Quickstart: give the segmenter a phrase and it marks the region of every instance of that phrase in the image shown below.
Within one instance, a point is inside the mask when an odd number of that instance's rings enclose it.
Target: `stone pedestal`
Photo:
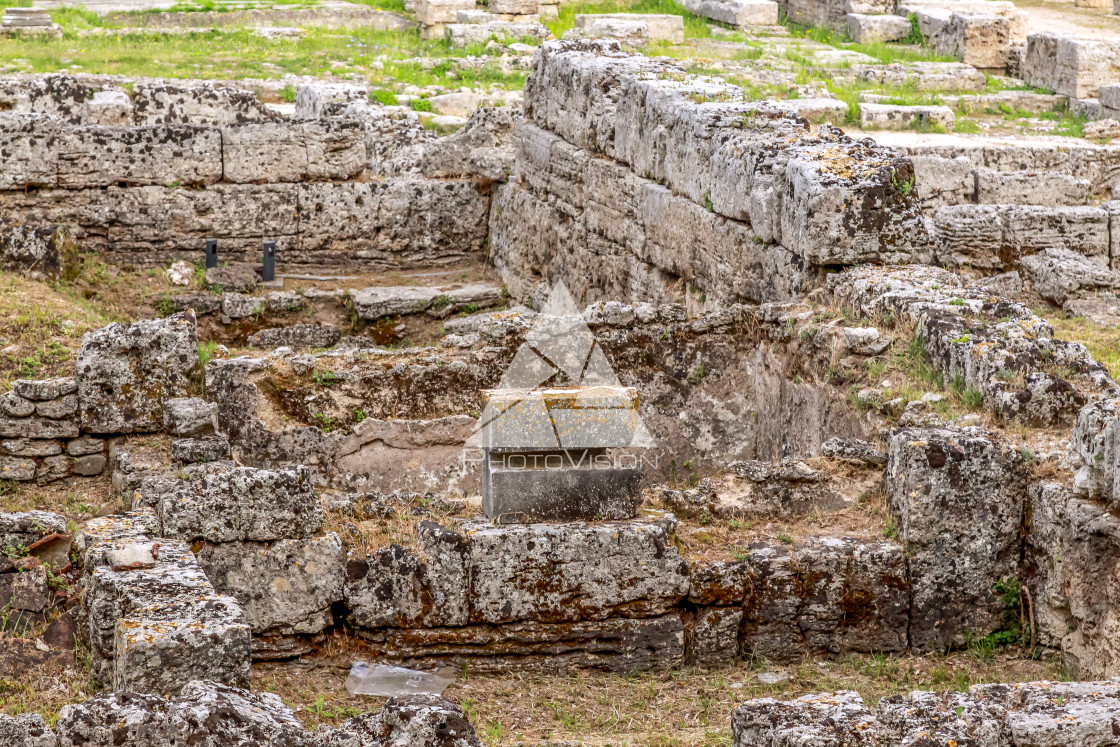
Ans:
[[[637,390],[616,386],[539,390],[488,390],[483,393],[486,402],[479,443],[484,455],[482,482],[483,509],[487,517],[505,523],[633,518],[640,500],[640,471],[636,457],[608,453],[608,449],[631,446],[639,427]]]

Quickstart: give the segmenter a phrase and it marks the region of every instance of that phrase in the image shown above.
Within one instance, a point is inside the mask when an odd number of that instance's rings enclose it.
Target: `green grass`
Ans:
[[[940,61],[944,62],[955,61],[952,57],[937,54],[930,48],[911,45],[878,42],[863,44],[852,42],[846,31],[839,31],[823,27],[811,27],[798,24],[784,19],[783,24],[789,29],[793,37],[807,39],[838,48],[863,53],[883,63],[922,61]]]
[[[307,29],[302,39],[275,41],[261,39],[246,29],[201,30],[181,36],[136,33],[77,38],[74,31],[109,22],[85,10],[51,11],[56,21],[63,15],[66,34],[62,40],[0,38],[0,69],[34,72],[57,72],[63,59],[73,72],[141,76],[222,79],[246,77],[279,77],[284,74],[319,75],[355,72],[368,77],[372,85],[387,88],[409,84],[421,86],[437,84],[449,87],[496,84],[508,88],[522,88],[528,74],[523,71],[503,72],[495,62],[460,70],[450,58],[453,53],[446,41],[422,41],[418,31],[380,31],[369,27],[352,29],[344,36],[331,29]],[[442,59],[434,67],[426,68],[417,59],[425,57]],[[373,64],[375,56],[387,55],[383,70]]]
[[[558,19],[545,24],[557,38],[574,26],[576,14],[627,13],[656,14],[669,14],[682,16],[684,20],[684,33],[686,38],[707,38],[711,36],[710,24],[720,25],[710,19],[696,15],[671,0],[637,0],[637,2],[627,2],[623,0],[603,0],[599,2],[591,2],[587,0],[579,0],[569,4],[561,4]]]

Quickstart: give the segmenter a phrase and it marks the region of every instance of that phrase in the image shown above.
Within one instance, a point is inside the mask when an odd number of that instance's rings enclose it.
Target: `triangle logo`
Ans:
[[[514,452],[551,452],[571,449],[650,448],[654,441],[639,417],[637,390],[622,386],[611,364],[562,282],[557,282],[495,390],[485,391],[486,402],[477,427],[466,445],[477,448]]]

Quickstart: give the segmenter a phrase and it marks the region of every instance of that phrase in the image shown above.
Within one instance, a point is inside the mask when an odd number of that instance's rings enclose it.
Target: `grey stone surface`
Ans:
[[[15,717],[0,713],[0,743],[17,747],[57,747],[56,736],[52,730],[38,713],[26,713]]]
[[[213,289],[238,293],[244,293],[252,291],[257,287],[259,280],[255,266],[244,263],[235,263],[230,265],[207,268],[205,275],[207,286]]]
[[[58,514],[42,511],[31,511],[27,512],[0,513],[0,548],[26,546],[52,533],[65,533],[67,525],[65,518]]]
[[[181,86],[168,82],[137,82],[132,89],[132,115],[137,125],[161,124],[223,125],[251,121],[274,120],[277,115],[267,108],[251,91],[231,86],[199,85]]]
[[[40,281],[57,281],[65,277],[73,277],[77,271],[77,247],[64,227],[52,225],[8,225],[0,220],[0,268]]]
[[[379,713],[366,713],[342,723],[326,733],[317,747],[375,747],[375,741],[383,734],[392,743],[422,747],[477,747],[481,744],[472,725],[459,706],[441,696],[431,695],[396,696],[387,700]]]
[[[627,519],[635,516],[641,499],[640,490],[641,471],[636,468],[582,468],[570,467],[531,469],[508,466],[513,455],[493,456],[483,467],[483,511],[486,516],[501,523],[529,523],[539,521],[571,521],[605,519]],[[566,455],[553,453],[551,461],[563,466]]]
[[[1089,205],[1091,186],[1088,180],[1078,178],[1072,175],[1050,171],[998,171],[978,167],[975,171],[976,183],[976,201],[982,204],[1004,204],[1035,205],[1047,207]]]
[[[96,434],[155,431],[163,427],[163,408],[166,400],[185,395],[189,378],[198,364],[197,341],[194,314],[186,311],[160,320],[146,320],[129,324],[116,323],[85,335],[76,360],[76,375],[83,431]]]
[[[911,25],[909,19],[895,15],[869,15],[857,13],[848,13],[846,17],[848,32],[853,41],[860,43],[868,43],[888,41],[894,41],[907,37],[911,31]]]
[[[1015,260],[1049,249],[1068,251],[1072,247],[1085,258],[1105,258],[1109,252],[1109,215],[1103,208],[1085,206],[1067,207],[1045,207],[1026,205],[955,205],[942,208],[934,214],[938,257],[949,266],[970,266],[990,270],[1015,270]]]
[[[500,287],[488,284],[478,283],[444,291],[437,288],[427,287],[394,286],[374,287],[350,291],[350,298],[359,317],[365,320],[374,321],[385,317],[420,313],[429,309],[450,310],[470,305],[481,307],[496,304],[502,296]]]
[[[254,123],[225,126],[221,130],[224,164],[223,176],[225,181],[237,183],[284,182],[324,179],[350,179],[366,168],[367,159],[364,129],[360,122],[346,118],[321,118],[307,121]]]
[[[317,634],[334,621],[329,606],[343,598],[343,583],[346,567],[341,543],[337,535],[329,533],[319,538],[281,540],[269,543],[241,542],[206,543],[198,554],[198,561],[218,592],[237,599],[254,634]]]
[[[174,398],[166,400],[164,404],[164,426],[171,435],[185,437],[200,437],[215,434],[217,427],[217,405],[195,397],[189,398]]]
[[[955,115],[950,107],[935,105],[912,105],[859,103],[860,128],[867,130],[890,130],[939,127],[951,132],[955,124]]]
[[[226,542],[249,540],[256,541],[310,537],[317,534],[323,523],[323,510],[312,484],[308,468],[301,466],[273,471],[247,467],[233,468],[225,462],[194,467],[176,488],[160,496],[158,510],[165,536],[181,539]]]
[[[684,4],[690,11],[713,20],[742,28],[754,26],[776,26],[779,21],[779,5],[771,0],[688,0]]]
[[[1042,297],[1061,305],[1071,296],[1081,295],[1081,291],[1110,290],[1117,286],[1117,275],[1108,267],[1070,250],[1053,248],[1048,248],[1039,253],[1023,258],[1021,262],[1025,278],[1031,281],[1035,291]]]
[[[267,348],[285,347],[302,348],[326,348],[334,346],[341,338],[341,332],[337,327],[330,325],[297,324],[285,327],[264,329],[250,336],[248,343],[254,347]]]
[[[1026,52],[1020,63],[1020,71],[1025,81],[1030,85],[1049,89],[1057,93],[1079,99],[1095,96],[1101,86],[1115,83],[1116,70],[1120,69],[1120,43],[1113,40],[1080,38],[1052,33],[1035,33],[1028,36]]]
[[[917,651],[934,651],[966,644],[968,636],[984,636],[1002,625],[1002,608],[992,586],[1001,579],[1016,577],[1018,563],[1020,523],[1027,492],[1020,454],[980,428],[903,430],[891,438],[887,479],[890,510],[898,524],[900,541],[908,547],[911,590],[910,615],[910,644]]]
[[[689,664],[708,668],[732,665],[738,659],[738,633],[744,610],[737,608],[707,607],[698,610],[687,624],[687,660]]]
[[[980,13],[960,13],[954,12],[934,42],[934,47],[939,53],[953,56],[977,68],[1004,71],[1007,67],[1012,28],[1009,19],[999,15]]]
[[[181,463],[206,463],[229,459],[231,455],[229,440],[221,436],[208,436],[201,438],[194,438],[178,439],[172,442],[172,458]]]
[[[155,125],[144,127],[123,128],[94,126],[61,128],[57,134],[58,186],[73,189],[128,185],[164,185],[174,183],[186,185],[209,185],[222,179],[223,141],[219,130],[185,125]]]

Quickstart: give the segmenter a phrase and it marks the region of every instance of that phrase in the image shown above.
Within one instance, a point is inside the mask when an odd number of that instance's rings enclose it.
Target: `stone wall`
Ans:
[[[691,76],[665,64],[620,52],[617,45],[605,42],[560,42],[543,44],[525,92],[526,125],[519,130],[514,176],[500,188],[491,213],[490,249],[501,276],[516,298],[535,297],[539,285],[563,278],[578,300],[616,299],[682,302],[690,286],[718,304],[792,299],[816,267],[869,261],[898,262],[927,257],[927,236],[909,187],[914,182],[909,162],[888,149],[853,140],[828,127],[810,135],[805,119],[772,102],[746,102],[741,91],[721,80]]]
[[[478,130],[494,133],[486,113],[456,136],[436,140],[410,115],[359,102],[345,115],[302,120],[277,119],[251,93],[231,88],[139,85],[122,124],[77,124],[90,117],[69,100],[86,89],[68,78],[37,80],[45,91],[0,116],[0,147],[11,152],[0,180],[0,220],[35,226],[64,225],[82,250],[106,251],[118,262],[164,265],[175,259],[199,256],[207,238],[219,238],[222,255],[234,260],[258,258],[263,240],[277,241],[280,261],[288,267],[338,265],[350,268],[450,263],[476,257],[486,239],[491,163],[483,162],[499,143],[485,142]]]

